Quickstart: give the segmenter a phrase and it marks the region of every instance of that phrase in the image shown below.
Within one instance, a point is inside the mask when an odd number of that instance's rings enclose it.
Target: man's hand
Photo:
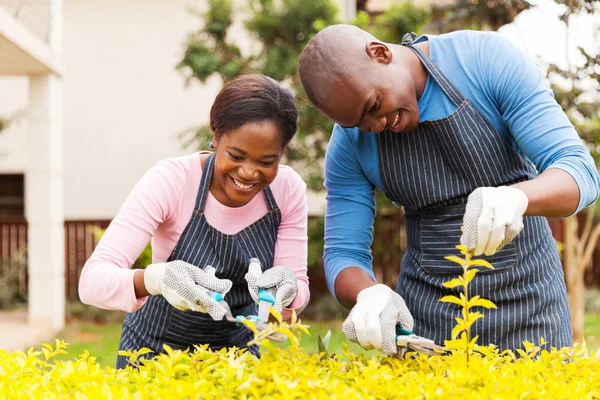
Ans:
[[[356,304],[343,324],[342,329],[348,339],[359,344],[366,349],[377,349],[389,355],[397,353],[396,336],[396,325],[400,325],[404,329],[412,331],[414,326],[414,320],[402,297],[387,286],[382,284],[378,284],[364,289],[358,294]]]
[[[213,292],[220,292],[223,296],[232,288],[232,282],[227,279],[220,279],[215,276],[215,269],[209,265],[205,270],[180,260],[150,265],[144,271],[144,281],[147,291],[152,295],[162,294],[168,302],[176,308],[182,310],[190,310],[207,313],[215,320],[221,320],[227,311],[209,295]]]
[[[476,256],[483,254],[490,256],[512,241],[523,230],[523,216],[528,206],[528,199],[524,192],[514,187],[503,186],[499,187],[486,187],[478,188],[469,195],[463,220],[463,226],[464,230],[460,240],[462,245],[473,251]]]

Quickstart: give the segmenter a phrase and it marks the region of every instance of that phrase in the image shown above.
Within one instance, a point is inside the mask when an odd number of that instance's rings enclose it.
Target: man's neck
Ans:
[[[406,67],[413,79],[415,85],[417,100],[419,100],[424,92],[428,76],[428,72],[414,52],[408,46],[397,45],[397,52],[400,60],[404,60]],[[414,45],[418,48],[427,56],[429,56],[429,41],[424,41]]]

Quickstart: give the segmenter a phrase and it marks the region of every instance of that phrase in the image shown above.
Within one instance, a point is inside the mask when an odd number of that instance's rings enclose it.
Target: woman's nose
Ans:
[[[246,181],[250,181],[255,180],[258,173],[258,170],[251,164],[253,163],[245,163],[239,167],[238,174],[240,178]]]

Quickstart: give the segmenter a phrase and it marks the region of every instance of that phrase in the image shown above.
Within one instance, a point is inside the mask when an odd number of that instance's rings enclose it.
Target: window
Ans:
[[[24,174],[0,174],[0,220],[21,221],[25,221],[24,183]]]

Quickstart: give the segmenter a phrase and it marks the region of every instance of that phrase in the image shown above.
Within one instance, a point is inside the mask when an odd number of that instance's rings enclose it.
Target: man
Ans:
[[[470,285],[470,293],[492,300],[498,307],[473,325],[471,334],[479,336],[478,344],[496,344],[501,349],[517,349],[526,340],[538,343],[543,336],[550,347],[572,346],[571,326],[564,279],[557,249],[545,216],[567,216],[592,203],[598,197],[600,180],[591,156],[543,80],[535,64],[496,33],[462,31],[438,36],[406,35],[401,45],[385,43],[352,25],[335,25],[322,30],[308,43],[300,58],[299,71],[302,83],[311,101],[324,115],[336,122],[326,155],[325,178],[327,197],[325,244],[325,266],[329,287],[342,305],[353,309],[342,327],[348,338],[367,348],[377,348],[390,355],[398,351],[395,342],[396,325],[441,344],[449,338],[461,310],[456,304],[440,303],[440,297],[459,291],[441,286],[463,269],[443,257],[456,254],[459,242],[494,265],[494,270],[480,273]],[[381,189],[391,200],[406,207],[407,246],[396,291],[374,282],[371,251],[375,187]]]

